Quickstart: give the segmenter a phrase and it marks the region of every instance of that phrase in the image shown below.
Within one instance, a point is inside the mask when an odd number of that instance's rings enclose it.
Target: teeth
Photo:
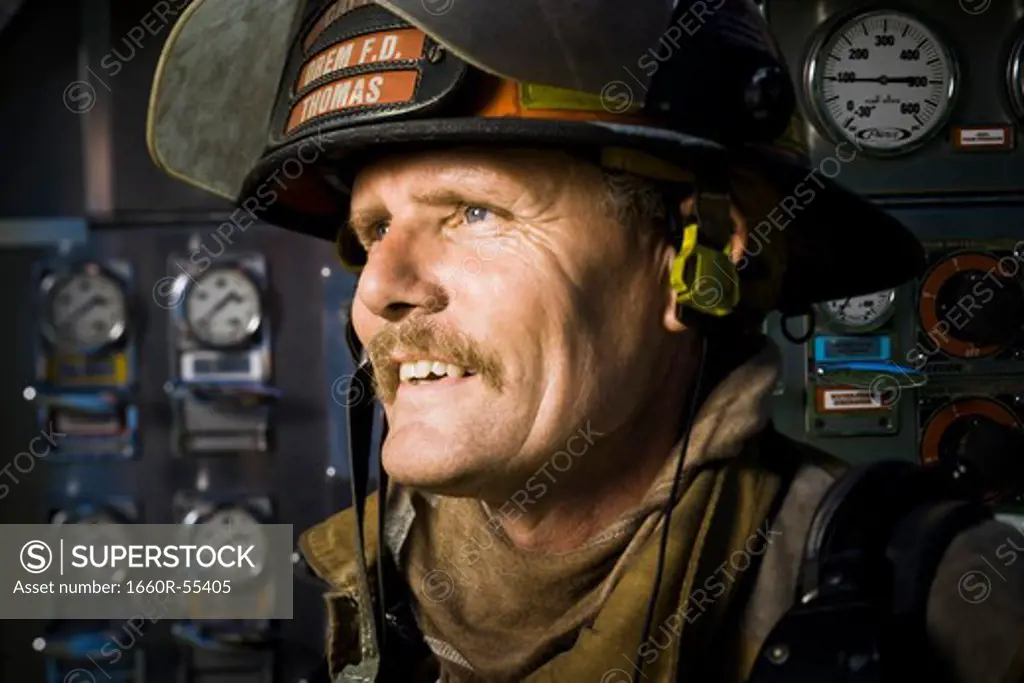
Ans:
[[[420,360],[418,361],[401,363],[399,369],[399,377],[401,382],[406,382],[416,379],[426,379],[432,376],[440,378],[446,377],[459,378],[468,374],[465,368],[440,361]]]

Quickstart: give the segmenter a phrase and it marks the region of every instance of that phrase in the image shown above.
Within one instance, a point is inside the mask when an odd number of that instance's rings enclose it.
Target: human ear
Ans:
[[[736,203],[730,201],[730,216],[733,226],[730,248],[730,258],[734,264],[739,264],[744,257],[749,239],[749,232],[746,220]],[[676,293],[669,280],[667,286],[667,299],[663,319],[665,327],[671,332],[681,332],[687,329],[686,325],[679,321],[677,313]],[[685,225],[695,214],[695,198],[691,196],[681,201],[679,207],[680,219]],[[667,251],[664,266],[669,273],[675,258],[678,253],[678,245],[673,245]]]

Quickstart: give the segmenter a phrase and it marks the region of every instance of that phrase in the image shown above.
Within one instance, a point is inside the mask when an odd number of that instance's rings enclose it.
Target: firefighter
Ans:
[[[772,428],[769,407],[779,374],[779,351],[760,331],[766,314],[804,315],[814,303],[889,289],[921,274],[922,247],[897,220],[847,191],[835,179],[860,153],[853,143],[838,144],[812,167],[792,82],[760,11],[748,0],[472,2],[468,0],[199,0],[186,9],[164,47],[151,100],[147,134],[152,158],[167,173],[236,203],[231,220],[242,229],[257,219],[336,243],[341,262],[360,275],[349,319],[349,344],[358,364],[348,396],[353,505],[304,533],[300,545],[307,563],[328,587],[327,674],[335,681],[742,681],[749,678],[772,628],[795,602],[801,555],[814,510],[844,469],[839,461],[780,435]],[[1024,671],[1024,563],[1006,567],[986,601],[971,592],[1013,529],[989,520],[962,531],[943,555],[928,597],[925,671],[963,682],[1020,681]],[[385,496],[367,492],[375,397],[384,408],[386,430],[377,477]]]

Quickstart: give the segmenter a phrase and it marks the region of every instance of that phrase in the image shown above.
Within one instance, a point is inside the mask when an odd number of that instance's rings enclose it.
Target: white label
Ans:
[[[960,145],[966,147],[989,146],[1005,146],[1007,142],[1006,128],[976,128],[972,129],[960,129]]]
[[[871,390],[845,389],[843,390],[824,390],[823,395],[823,410],[830,411],[869,410],[876,410],[884,408],[879,401],[873,399]]]

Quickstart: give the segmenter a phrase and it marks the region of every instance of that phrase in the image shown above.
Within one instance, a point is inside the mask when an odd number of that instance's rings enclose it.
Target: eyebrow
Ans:
[[[507,218],[511,216],[511,212],[496,205],[496,203],[480,196],[477,192],[465,189],[441,188],[436,188],[414,194],[411,198],[415,203],[435,207],[446,207],[455,208],[462,205],[478,205],[493,211],[500,216]],[[352,211],[347,222],[346,228],[359,237],[364,237],[367,230],[376,223],[391,217],[390,212],[380,205],[368,208]]]

